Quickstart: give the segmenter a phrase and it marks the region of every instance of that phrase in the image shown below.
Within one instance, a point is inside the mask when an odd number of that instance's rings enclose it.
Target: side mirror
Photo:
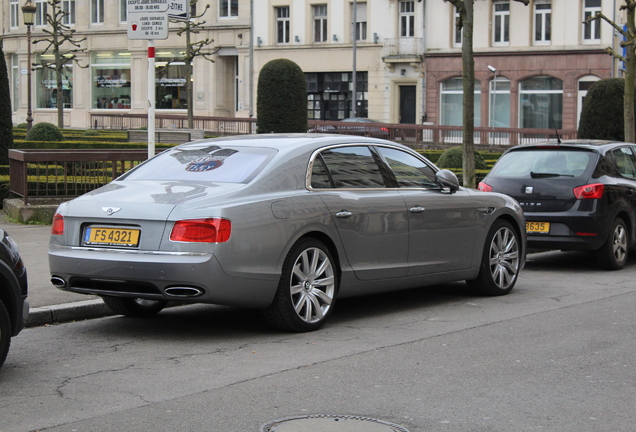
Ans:
[[[449,188],[451,193],[452,193],[458,190],[460,186],[459,181],[456,175],[451,171],[446,169],[442,169],[435,174],[435,178],[437,183],[444,188]]]

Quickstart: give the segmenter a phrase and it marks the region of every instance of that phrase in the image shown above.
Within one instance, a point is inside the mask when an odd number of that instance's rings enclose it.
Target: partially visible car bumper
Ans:
[[[546,234],[534,234],[530,233],[526,236],[529,249],[591,250],[595,250],[601,247],[607,238],[611,222],[603,215],[599,213],[585,213],[571,211],[555,213],[541,213],[525,212],[526,222],[550,222],[550,232]]]
[[[49,264],[52,278],[58,278],[56,286],[62,290],[91,295],[140,298],[158,300],[178,301],[186,303],[206,303],[246,307],[266,307],[272,302],[278,283],[278,277],[263,275],[259,278],[249,277],[230,276],[222,268],[214,255],[207,253],[174,253],[127,251],[120,251],[109,249],[93,249],[52,245],[49,248]],[[177,288],[190,288],[191,295],[182,295],[186,291]]]

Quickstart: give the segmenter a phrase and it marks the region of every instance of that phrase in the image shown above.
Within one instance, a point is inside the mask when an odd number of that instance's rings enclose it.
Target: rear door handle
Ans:
[[[415,206],[411,208],[408,210],[412,213],[420,213],[425,211],[425,208],[424,208],[420,206]]]
[[[336,217],[341,218],[347,218],[351,216],[352,216],[352,212],[346,211],[347,210],[343,210],[341,211],[336,213]]]

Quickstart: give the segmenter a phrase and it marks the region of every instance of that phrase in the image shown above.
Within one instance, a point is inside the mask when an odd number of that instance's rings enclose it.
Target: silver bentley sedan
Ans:
[[[319,329],[331,315],[338,298],[404,289],[464,280],[483,295],[504,295],[511,291],[525,262],[525,222],[519,203],[505,195],[462,188],[453,172],[439,169],[415,151],[393,142],[366,137],[310,134],[271,134],[200,140],[174,147],[137,166],[106,186],[60,205],[54,218],[49,248],[49,262],[53,285],[62,290],[100,296],[114,312],[130,316],[152,316],[170,301],[217,304],[261,309],[267,322],[278,329],[301,332]]]

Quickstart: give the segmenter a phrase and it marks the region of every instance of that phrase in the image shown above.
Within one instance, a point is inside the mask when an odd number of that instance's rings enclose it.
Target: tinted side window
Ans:
[[[333,188],[327,169],[321,156],[318,156],[315,160],[313,165],[311,177],[311,188]]]
[[[369,148],[365,146],[353,146],[330,149],[322,152],[321,155],[330,173],[336,188],[376,188],[385,186],[379,167]]]
[[[419,188],[426,187],[436,187],[434,170],[424,162],[409,153],[396,149],[381,147],[377,147],[378,152],[382,155],[393,172],[394,173],[400,187],[415,187]]]
[[[629,147],[622,147],[612,151],[614,162],[617,170],[619,174],[625,177],[632,178],[636,178],[636,168],[634,162],[634,155]]]

